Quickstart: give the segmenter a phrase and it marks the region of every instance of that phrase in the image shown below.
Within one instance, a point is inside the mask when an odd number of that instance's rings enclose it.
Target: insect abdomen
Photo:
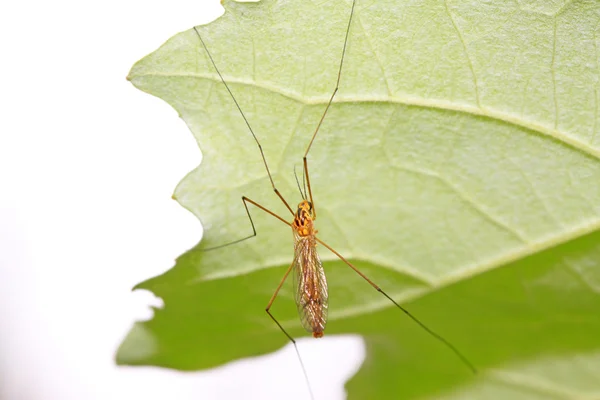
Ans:
[[[316,242],[313,235],[303,237],[295,233],[294,285],[296,289],[296,300],[298,311],[302,324],[307,331],[312,333],[314,338],[318,338],[323,336],[327,320],[328,306],[328,294],[326,278],[321,262],[316,250]]]

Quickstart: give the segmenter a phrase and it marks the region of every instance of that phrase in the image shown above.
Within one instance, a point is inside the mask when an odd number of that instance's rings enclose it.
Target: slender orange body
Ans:
[[[314,215],[312,204],[304,199],[299,205],[292,224],[292,229],[294,237],[294,261],[293,265],[294,275],[295,298],[300,319],[304,327],[308,332],[312,332],[313,337],[318,338],[323,336],[327,320],[328,306],[328,294],[326,278],[321,262],[316,249],[317,242],[315,236],[317,232],[314,228]]]

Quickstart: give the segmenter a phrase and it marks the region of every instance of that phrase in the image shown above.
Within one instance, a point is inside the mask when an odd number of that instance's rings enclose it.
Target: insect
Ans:
[[[432,336],[441,342],[457,355],[466,366],[476,373],[476,369],[460,351],[441,336],[430,329],[398,303],[343,256],[319,238],[315,226],[317,211],[313,197],[308,164],[308,155],[339,88],[349,36],[357,0],[353,0],[349,13],[335,86],[304,152],[302,167],[302,186],[296,175],[296,180],[302,199],[294,210],[275,186],[275,184],[260,142],[257,137],[230,87],[223,77],[206,44],[197,28],[194,29],[210,61],[257,145],[273,191],[292,215],[291,222],[248,197],[242,196],[242,200],[252,228],[252,234],[241,239],[222,245],[206,249],[206,251],[224,247],[254,237],[257,233],[250,211],[249,204],[269,214],[291,228],[294,246],[294,256],[282,279],[276,288],[266,307],[266,312],[294,346],[308,384],[308,378],[294,339],[271,313],[271,308],[286,279],[292,272],[294,283],[296,304],[300,320],[304,328],[316,338],[323,337],[326,325],[328,312],[328,291],[325,273],[317,251],[318,244],[330,251],[403,312]]]

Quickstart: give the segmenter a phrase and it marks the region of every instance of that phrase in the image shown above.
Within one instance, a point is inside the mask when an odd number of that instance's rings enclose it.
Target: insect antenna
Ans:
[[[307,200],[306,199],[305,193],[303,193],[302,188],[299,181],[297,174],[296,167],[298,166],[294,165],[294,174],[298,189],[301,195],[301,197],[303,200]],[[304,174],[303,176],[303,184],[304,182]]]

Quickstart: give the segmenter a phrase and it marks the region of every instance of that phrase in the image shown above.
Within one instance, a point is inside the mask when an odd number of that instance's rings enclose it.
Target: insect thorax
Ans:
[[[298,208],[295,214],[292,226],[295,231],[299,236],[304,237],[309,236],[315,234],[314,229],[312,209],[312,204],[304,199],[298,206]]]

